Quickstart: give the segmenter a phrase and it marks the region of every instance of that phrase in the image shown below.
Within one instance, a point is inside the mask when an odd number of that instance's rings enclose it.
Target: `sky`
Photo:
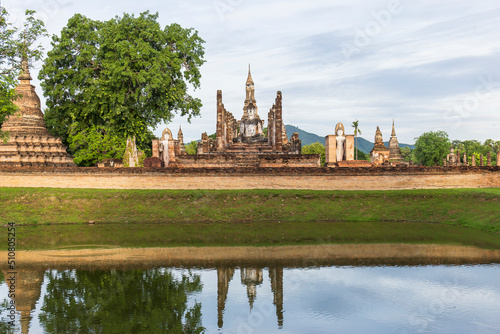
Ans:
[[[322,136],[333,134],[336,123],[341,122],[345,125],[347,134],[353,134],[352,122],[358,119],[363,138],[373,141],[377,125],[381,129],[385,141],[390,138],[393,118],[399,143],[411,143],[424,132],[442,130],[447,132],[451,140],[500,140],[500,2],[496,0],[411,1],[407,0],[356,0],[346,1],[324,0],[161,0],[118,0],[0,0],[10,13],[12,22],[22,25],[25,9],[34,9],[45,23],[50,35],[58,34],[76,12],[97,20],[108,20],[124,13],[158,12],[161,26],[177,23],[186,28],[194,28],[205,41],[205,63],[202,67],[201,87],[191,93],[202,100],[201,116],[188,123],[186,117],[177,117],[168,125],[161,124],[153,131],[159,136],[167,125],[175,135],[181,125],[185,142],[200,139],[203,132],[214,133],[216,128],[216,91],[222,89],[224,105],[237,119],[241,119],[249,63],[255,85],[255,94],[260,117],[265,120],[279,89],[283,93],[283,122]],[[42,62],[33,64],[32,76],[36,78]],[[46,51],[50,51],[50,38],[41,39]],[[34,80],[39,95],[44,102],[38,80]]]

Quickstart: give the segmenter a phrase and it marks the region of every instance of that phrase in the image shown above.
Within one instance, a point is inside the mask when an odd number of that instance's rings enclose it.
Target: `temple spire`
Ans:
[[[251,84],[253,85],[254,84],[251,74],[250,65],[249,63],[248,74],[247,80],[246,84],[248,85]]]
[[[254,83],[251,74],[250,67],[250,63],[249,66],[249,70],[247,80],[245,86],[246,94],[246,98],[244,102],[243,112],[243,118],[259,118],[257,110],[258,110],[256,103]]]
[[[23,57],[21,62],[22,72],[20,76],[18,78],[21,82],[21,84],[29,84],[32,79],[31,75],[30,75],[28,59],[25,57]]]
[[[391,137],[389,143],[389,160],[394,163],[403,163],[404,159],[402,155],[396,135],[394,122],[394,118],[393,117],[392,132]]]

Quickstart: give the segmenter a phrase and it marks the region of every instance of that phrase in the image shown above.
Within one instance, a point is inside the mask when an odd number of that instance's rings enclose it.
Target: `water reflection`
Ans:
[[[15,329],[7,325],[7,311],[5,302],[0,309],[0,333],[223,333],[227,334],[276,333],[330,333],[335,332],[408,333],[412,332],[444,333],[467,332],[489,333],[500,332],[500,284],[498,280],[500,267],[496,253],[489,254],[490,264],[484,264],[486,257],[478,256],[479,262],[473,263],[466,255],[442,261],[458,262],[454,265],[429,265],[429,258],[422,259],[419,253],[408,266],[408,259],[378,258],[374,263],[358,265],[359,260],[354,259],[347,265],[347,257],[331,258],[330,263],[283,260],[262,259],[254,261],[233,259],[227,262],[210,262],[199,260],[197,265],[148,263],[142,257],[91,266],[86,262],[69,264],[65,261],[50,267],[45,263],[33,262],[17,271],[15,305],[18,312]],[[9,273],[4,269],[0,278],[0,301],[7,299]],[[384,260],[392,265],[383,265]],[[460,264],[467,259],[467,265]]]
[[[39,299],[43,281],[45,286],[45,292],[39,306],[38,319],[45,333],[202,333],[204,329],[201,324],[201,303],[187,304],[188,297],[193,294],[202,290],[200,275],[187,272],[176,278],[171,270],[161,269],[118,271],[120,270],[96,271],[72,270],[50,270],[46,272],[44,282],[44,271],[23,269],[16,272],[15,302],[17,310],[20,314],[21,333],[27,334],[36,304]]]
[[[32,318],[31,314],[35,307],[40,296],[44,275],[44,270],[32,270],[22,269],[17,271],[15,277],[16,277],[16,281],[6,281],[9,282],[7,286],[10,290],[15,291],[13,298],[12,298],[15,303],[16,311],[20,313],[20,320],[21,332],[24,334],[28,334],[30,323]],[[11,275],[6,271],[2,271],[6,280],[8,280]],[[8,325],[4,325],[2,329],[6,332],[10,329]],[[5,294],[2,299],[7,297]],[[13,283],[16,286],[12,286]]]
[[[273,303],[275,306],[278,326],[281,330],[283,326],[283,267],[272,267],[268,269],[271,288],[273,295]],[[234,268],[217,268],[217,303],[218,317],[217,322],[219,329],[223,327],[223,316],[228,292],[229,288],[229,284],[233,277],[234,273]],[[254,303],[257,296],[257,286],[263,283],[263,268],[241,268],[240,271],[242,285],[246,286],[246,290],[250,311],[253,309]]]

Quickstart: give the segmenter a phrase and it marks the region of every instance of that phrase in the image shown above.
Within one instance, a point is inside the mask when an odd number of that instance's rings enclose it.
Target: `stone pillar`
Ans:
[[[496,158],[497,156],[496,166],[500,166],[500,149],[498,152],[497,150],[497,153]]]
[[[483,156],[481,153],[480,156],[479,166],[483,166]]]
[[[457,149],[456,158],[457,156],[457,166],[460,166],[461,165],[461,161],[460,150]]]
[[[202,139],[201,141],[203,149],[203,153],[209,153],[209,149],[208,136],[206,132],[202,134]]]
[[[217,115],[216,136],[216,141],[217,151],[222,151],[224,147],[224,142],[225,140],[223,132],[224,117],[223,112],[224,114],[224,107],[222,103],[222,92],[221,90],[217,90]]]
[[[336,159],[336,135],[329,135],[325,137],[325,166],[328,167],[335,167]]]
[[[275,102],[276,107],[275,112],[275,133],[276,151],[281,152],[283,151],[282,132],[283,123],[282,116],[282,95],[281,91],[277,91],[277,96]]]
[[[158,158],[159,158],[159,139],[153,139],[152,142],[152,156]]]
[[[443,166],[447,166],[447,162],[446,158],[443,158]]]
[[[268,144],[275,150],[275,131],[275,106],[274,103],[268,114],[268,134],[267,132],[268,138]]]
[[[123,158],[124,165],[128,167],[139,167],[139,160],[137,147],[135,141],[135,135],[133,138],[129,137],[127,139],[126,149]]]
[[[466,166],[468,166],[466,152],[464,152],[463,157],[463,164]]]
[[[354,152],[354,135],[345,135],[346,139],[345,147],[346,151],[345,153],[346,161],[350,161],[355,159]]]
[[[185,148],[184,144],[183,133],[181,129],[181,127],[179,127],[178,136],[179,153],[175,153],[180,155],[182,154],[185,154]]]
[[[476,166],[476,156],[473,154],[471,158],[471,166]]]
[[[487,166],[491,166],[491,151],[488,151],[487,156]]]

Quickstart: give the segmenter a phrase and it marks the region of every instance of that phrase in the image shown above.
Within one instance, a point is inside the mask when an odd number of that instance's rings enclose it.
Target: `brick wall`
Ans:
[[[37,168],[21,167],[0,167],[0,187],[36,187],[81,188],[138,189],[272,189],[367,190],[457,188],[471,188],[500,187],[500,167],[433,167],[367,168],[279,168],[113,168],[77,167],[59,168],[41,167]]]

